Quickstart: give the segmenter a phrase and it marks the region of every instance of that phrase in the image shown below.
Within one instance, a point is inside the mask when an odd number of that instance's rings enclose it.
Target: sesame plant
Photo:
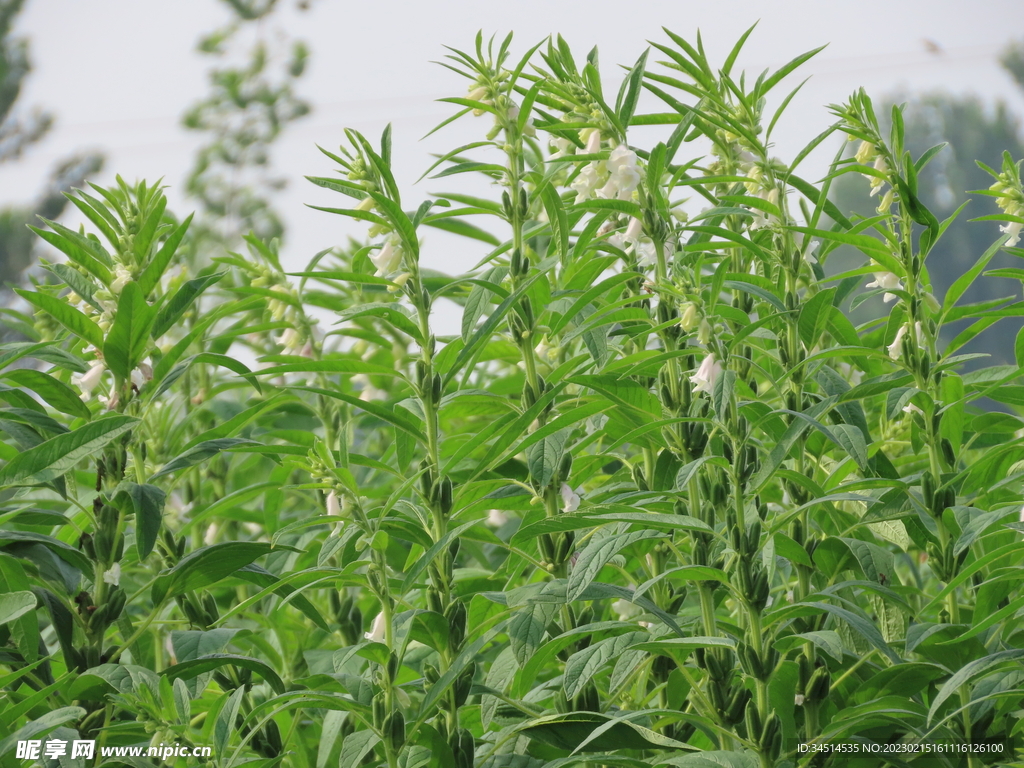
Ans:
[[[864,91],[831,108],[832,123],[795,157],[775,158],[771,143],[793,94],[782,85],[816,50],[754,78],[734,69],[746,34],[723,62],[709,62],[701,43],[667,32],[612,86],[595,50],[579,59],[560,37],[513,57],[510,37],[450,51],[443,65],[460,78],[451,119],[472,121],[481,138],[440,155],[413,191],[396,184],[389,128],[377,143],[350,129],[313,183],[338,195],[324,212],[365,226],[365,240],[318,254],[301,271],[283,264],[276,244],[253,236],[197,273],[189,264],[189,220],[173,216],[158,185],[94,187],[70,198],[90,223],[79,232],[45,220],[36,233],[66,257],[47,265],[54,279],[20,295],[35,308],[35,338],[0,350],[2,532],[0,536],[0,761],[14,765],[17,741],[94,739],[106,763],[138,767],[152,759],[109,749],[163,745],[212,746],[210,758],[169,757],[179,765],[555,768],[562,766],[1018,766],[1024,692],[1024,636],[1020,631],[1024,469],[1024,336],[1015,341],[1017,365],[993,367],[957,351],[984,328],[1024,312],[1018,297],[969,305],[959,300],[1000,249],[1017,256],[1024,206],[1019,164],[1007,156],[990,190],[1003,212],[980,222],[996,239],[942,297],[933,294],[928,254],[947,228],[918,199],[917,176],[942,147],[911,157],[898,107],[885,134]],[[878,215],[849,218],[829,200],[831,182],[849,172],[867,177]],[[475,269],[458,276],[436,271],[454,237],[479,256]],[[840,145],[822,180],[804,176],[804,161],[841,138]],[[854,326],[846,313],[867,300],[881,308],[870,322]],[[458,335],[438,334],[438,317],[462,317]],[[948,325],[961,329],[948,345],[937,341]],[[86,763],[42,754],[48,766]]]

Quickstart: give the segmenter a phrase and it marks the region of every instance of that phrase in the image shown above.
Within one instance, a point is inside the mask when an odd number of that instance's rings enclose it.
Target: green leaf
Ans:
[[[931,704],[926,722],[930,725],[945,701],[971,680],[1006,662],[1013,661],[1024,657],[1024,649],[1013,649],[999,652],[990,655],[970,662],[960,669],[947,680],[937,694]]]
[[[4,372],[3,378],[14,383],[19,386],[30,389],[48,404],[57,410],[68,415],[85,419],[91,419],[91,413],[73,388],[48,373],[26,368]]]
[[[247,691],[247,686],[240,686],[229,696],[225,695],[226,701],[218,713],[213,730],[214,751],[219,762],[226,751],[232,735],[236,728],[239,712],[243,697]]]
[[[178,678],[190,679],[228,664],[258,673],[271,687],[278,695],[285,691],[284,683],[275,671],[263,661],[250,657],[233,654],[216,653],[203,656],[170,666],[160,673],[173,681]]]
[[[32,739],[37,736],[45,734],[66,723],[79,720],[86,715],[86,710],[80,707],[70,706],[56,709],[45,714],[22,727],[0,742],[0,754],[7,755],[14,752],[17,742]]]
[[[136,544],[140,561],[144,561],[152,551],[158,536],[162,521],[162,516],[165,499],[165,491],[151,484],[126,483],[126,490],[131,500],[136,517]]]
[[[27,591],[21,591],[9,592],[5,594],[0,594],[0,626],[14,621],[27,613],[36,609],[37,599],[34,593]]]
[[[168,597],[199,589],[208,587],[235,572],[274,549],[270,543],[262,542],[224,542],[203,547],[188,554],[172,568],[162,573],[153,583],[152,592],[154,602],[161,602]]]
[[[651,636],[648,631],[636,631],[598,641],[573,654],[566,662],[563,678],[563,687],[567,698],[571,699],[581,692],[586,685],[601,668],[610,661],[618,657],[629,649],[649,640]]]
[[[188,309],[205,289],[219,281],[227,273],[221,272],[198,277],[190,280],[181,286],[170,300],[163,305],[154,322],[151,333],[153,339],[157,339],[166,333],[174,324]]]
[[[829,288],[815,294],[801,308],[798,320],[798,327],[801,339],[808,349],[812,348],[824,329],[831,314],[832,303],[836,292],[836,288]]]
[[[164,465],[159,471],[152,475],[151,479],[155,479],[202,462],[225,450],[241,444],[256,444],[255,441],[239,438],[220,438],[202,442],[188,449]]]
[[[166,239],[161,247],[139,277],[137,283],[144,297],[148,296],[157,285],[176,252],[193,219],[191,213]]]
[[[554,616],[557,606],[551,603],[533,603],[522,608],[515,612],[509,622],[508,631],[511,649],[516,661],[520,668],[524,667],[540,646],[546,631],[547,626]]]
[[[150,334],[155,318],[155,310],[146,303],[145,296],[138,283],[131,281],[124,286],[120,295],[114,321],[103,345],[104,363],[119,379],[128,380],[132,372],[145,357]]]
[[[361,765],[363,760],[374,748],[380,742],[380,738],[374,731],[366,729],[356,731],[344,737],[338,764],[339,768],[357,768]]]
[[[14,289],[17,294],[31,304],[49,315],[66,329],[97,349],[101,349],[103,345],[103,333],[98,325],[87,317],[81,312],[58,298],[36,291],[29,291],[21,289]]]
[[[838,633],[832,630],[819,630],[784,636],[774,642],[774,646],[783,653],[795,647],[802,647],[805,642],[810,642],[839,662],[843,662],[844,652],[842,641]]]
[[[549,435],[531,446],[527,451],[527,465],[536,488],[542,488],[547,486],[558,471],[563,457],[566,442],[571,432],[570,430],[562,430]]]
[[[98,419],[73,431],[53,437],[22,453],[7,463],[0,471],[0,488],[15,485],[37,485],[51,481],[71,470],[82,460],[98,453],[108,444],[125,434],[137,424],[138,419],[122,415],[113,415]]]
[[[999,238],[978,260],[968,271],[957,279],[948,290],[943,300],[940,324],[962,295],[967,291],[991,260],[999,251],[1005,239],[1005,236]]]
[[[613,556],[622,549],[636,542],[656,538],[663,538],[667,535],[658,531],[642,530],[592,540],[578,556],[570,574],[568,582],[567,599],[571,601],[579,598]]]

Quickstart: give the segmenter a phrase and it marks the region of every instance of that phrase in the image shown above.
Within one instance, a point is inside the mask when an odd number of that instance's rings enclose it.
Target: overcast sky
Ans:
[[[429,155],[486,133],[486,117],[420,143],[419,138],[453,110],[435,99],[464,93],[465,84],[453,74],[429,62],[443,56],[443,44],[470,48],[475,33],[516,31],[517,53],[551,33],[563,33],[581,57],[594,43],[600,47],[604,78],[618,85],[615,65],[634,63],[649,39],[663,41],[662,25],[693,41],[699,27],[711,60],[720,63],[738,36],[760,17],[739,64],[754,74],[769,66],[776,67],[803,51],[826,43],[830,46],[802,69],[812,78],[792,104],[777,137],[776,155],[785,161],[830,122],[825,104],[842,101],[861,84],[876,96],[902,89],[908,92],[942,89],[955,93],[975,92],[988,101],[1005,98],[1017,114],[1024,114],[1024,100],[995,58],[1012,36],[1024,37],[1024,4],[1017,0],[966,3],[943,0],[862,0],[855,4],[801,0],[752,3],[581,0],[577,2],[509,0],[488,3],[451,0],[412,2],[312,0],[310,11],[297,12],[294,0],[281,0],[270,25],[308,43],[313,57],[299,90],[313,105],[313,114],[290,127],[274,148],[275,166],[290,182],[276,203],[289,227],[285,250],[290,264],[302,264],[318,250],[340,243],[348,230],[340,219],[307,209],[303,203],[338,204],[334,196],[303,181],[302,175],[330,175],[333,166],[314,145],[336,148],[347,125],[376,138],[388,121],[394,124],[396,161],[407,207],[414,207],[428,191],[442,191],[435,181],[411,185],[430,162]],[[182,113],[206,92],[210,59],[194,52],[197,40],[229,19],[227,7],[216,0],[28,0],[16,30],[29,38],[34,68],[19,104],[52,110],[58,120],[49,137],[17,163],[0,166],[0,204],[24,201],[35,195],[56,160],[80,149],[99,149],[108,156],[99,181],[165,178],[173,206],[180,214],[194,207],[178,193],[202,137],[179,128]],[[442,235],[430,236],[424,258],[430,266],[453,272],[469,267],[479,254],[448,250]],[[812,169],[824,167],[833,144]]]

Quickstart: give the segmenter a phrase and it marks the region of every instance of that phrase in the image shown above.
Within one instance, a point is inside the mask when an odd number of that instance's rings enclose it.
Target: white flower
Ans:
[[[376,203],[374,199],[370,196],[367,196],[356,205],[355,210],[365,212],[369,211],[373,209]]]
[[[216,540],[218,532],[218,527],[216,523],[211,523],[206,530],[203,539],[205,545],[209,546],[214,544]]]
[[[617,198],[621,200],[629,200],[638,185],[641,177],[637,164],[637,155],[624,144],[613,150],[607,162],[607,166],[610,176],[604,187],[600,190],[599,195],[604,198],[609,199]]]
[[[844,378],[848,380],[851,385],[856,386],[860,383],[863,377],[863,372],[854,368],[848,363],[839,363],[837,367],[839,372]]]
[[[114,279],[110,286],[110,292],[118,296],[127,283],[132,280],[131,272],[126,268],[122,266],[118,266],[115,270]]]
[[[881,201],[876,209],[876,213],[882,214],[888,212],[891,207],[894,200],[894,193],[892,187],[886,191],[886,192]]]
[[[626,241],[636,243],[642,235],[643,227],[641,220],[632,216],[625,232],[624,237]]]
[[[702,344],[707,344],[711,338],[712,328],[706,318],[703,317],[698,327],[697,335],[698,341]]]
[[[909,323],[901,326],[896,335],[893,341],[888,347],[888,354],[892,360],[897,360],[901,357],[902,351],[902,343],[905,336],[910,329]],[[915,327],[917,339],[921,339],[922,329],[919,321]]]
[[[302,339],[300,334],[297,329],[291,327],[284,330],[278,342],[287,350],[292,350],[300,348],[302,344]]]
[[[796,694],[795,697],[795,702],[794,702],[796,706],[802,706],[805,701],[805,696],[802,694]]]
[[[687,302],[682,311],[679,324],[685,332],[691,332],[698,324],[700,320],[697,308],[695,304],[691,302]]]
[[[749,181],[744,182],[744,185],[748,194],[753,195],[757,194],[761,186],[762,172],[761,166],[753,165],[746,175]]]
[[[870,196],[874,196],[878,193],[885,182],[884,179],[873,176],[869,176],[871,188]],[[885,174],[889,172],[888,166],[883,156],[878,156],[873,165],[874,169]]]
[[[572,490],[572,489],[567,483],[561,483],[560,494],[563,501],[563,512],[570,513],[576,511],[580,504],[580,496]]]
[[[814,255],[819,245],[819,241],[813,240],[804,252],[804,259],[809,264],[817,264],[818,262]]]
[[[112,410],[116,408],[119,403],[119,393],[116,388],[116,385],[112,385],[110,390],[107,396],[100,395],[97,399],[106,410]]]
[[[876,146],[872,143],[868,141],[862,141],[856,153],[855,157],[858,163],[863,165],[868,163],[875,157],[877,150]]]
[[[696,373],[690,377],[690,381],[696,385],[693,392],[705,392],[710,394],[718,377],[722,371],[722,365],[716,360],[715,355],[712,353],[706,356],[699,367]]]
[[[377,269],[377,276],[386,276],[395,272],[400,266],[402,259],[402,250],[396,238],[389,238],[375,255],[370,256],[371,261]]]
[[[401,290],[411,277],[412,276],[410,272],[405,272],[392,279],[393,285],[386,286],[389,293],[396,293]]]
[[[121,568],[119,563],[114,563],[109,569],[104,572],[103,581],[108,584],[115,586],[119,586],[119,582],[121,573]]]
[[[343,512],[342,507],[336,492],[332,490],[328,495],[326,501],[326,507],[328,515],[337,516],[342,516]]]
[[[500,528],[508,522],[508,518],[502,511],[495,509],[491,509],[488,513],[486,524],[495,528]]]
[[[382,611],[375,618],[369,632],[364,633],[364,638],[372,642],[384,642],[386,637],[385,632],[385,617]]]
[[[904,413],[911,414],[915,413],[923,415],[923,411],[917,406],[912,403],[910,403],[905,406],[901,409]]]
[[[627,600],[621,598],[612,603],[611,608],[621,621],[627,621],[633,617],[641,613],[641,609],[633,603]]]
[[[99,384],[106,369],[102,361],[94,361],[87,372],[83,374],[74,374],[71,379],[72,383],[79,387],[82,392],[81,396],[83,400],[88,400],[91,396],[93,391]]]
[[[897,290],[902,290],[903,286],[899,277],[893,273],[886,271],[873,273],[874,281],[869,283],[864,287],[871,288],[880,288],[886,291],[883,297],[883,301],[887,303],[894,300],[899,297],[887,291]]]
[[[601,135],[599,130],[593,129],[588,136],[585,148],[585,154],[595,154],[601,151]]]
[[[574,146],[572,142],[568,139],[563,137],[554,137],[551,141],[551,146],[555,148],[556,151],[550,156],[553,158],[559,158],[567,155],[570,147]]]
[[[656,262],[657,256],[655,247],[653,242],[641,243],[637,249],[638,263],[643,266],[653,266]]]
[[[1022,507],[1020,511],[1019,520],[1022,523],[1024,523],[1024,507]]]
[[[589,198],[593,192],[600,184],[600,180],[596,163],[589,163],[580,172],[570,186],[577,192],[576,204],[580,203]]]
[[[1011,247],[1016,245],[1021,239],[1022,222],[1009,222],[1005,225],[1000,227],[1000,231],[1011,236],[1010,237],[1005,244],[1006,247]]]

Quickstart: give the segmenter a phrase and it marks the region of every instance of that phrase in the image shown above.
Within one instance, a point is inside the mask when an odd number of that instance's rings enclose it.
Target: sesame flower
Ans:
[[[888,354],[892,360],[896,360],[900,359],[902,352],[902,346],[903,340],[910,329],[909,322],[900,327],[893,341],[888,347]],[[920,322],[916,322],[915,329],[917,338],[921,338],[922,330]]]
[[[679,324],[685,332],[690,332],[699,324],[700,319],[696,305],[691,302],[687,302],[683,308],[680,319]]]
[[[562,483],[560,489],[560,494],[563,501],[563,512],[569,513],[574,512],[578,509],[581,500],[579,495],[573,491],[571,487],[566,483]]]
[[[877,147],[872,143],[868,141],[862,141],[856,153],[855,157],[858,163],[863,165],[869,163],[877,155]]]
[[[1009,222],[1005,225],[1000,226],[1000,231],[1010,236],[1005,245],[1007,247],[1014,247],[1021,239],[1022,222]]]
[[[82,393],[81,396],[82,400],[89,400],[92,395],[92,391],[100,384],[103,374],[106,369],[104,363],[100,361],[94,361],[87,372],[83,374],[75,374],[71,376],[72,383],[79,387]]]
[[[722,366],[716,359],[715,355],[712,353],[706,356],[699,367],[696,373],[690,377],[690,381],[696,385],[693,392],[702,392],[711,393],[715,383],[723,370]]]
[[[878,193],[885,182],[884,179],[874,176],[869,176],[871,188],[870,196],[874,196]],[[884,157],[880,155],[878,156],[873,165],[874,169],[883,173],[883,174],[888,173],[889,169]]]
[[[637,154],[623,144],[612,151],[606,166],[610,174],[608,181],[598,194],[602,197],[608,199],[629,200],[638,185],[641,177],[637,164]]]
[[[119,266],[115,269],[114,280],[110,286],[110,292],[118,296],[127,283],[132,280],[131,272],[123,266]]]
[[[389,238],[375,255],[370,256],[371,261],[377,269],[377,276],[387,276],[398,270],[402,260],[402,250],[399,243],[396,238]]]
[[[589,198],[600,183],[600,178],[598,172],[597,163],[589,163],[582,169],[570,186],[577,192],[576,204],[580,203]]]
[[[486,524],[494,528],[500,528],[508,522],[508,517],[501,511],[496,509],[492,509],[488,511],[488,516],[486,520]]]
[[[601,151],[601,135],[599,130],[593,129],[588,136],[586,143],[585,150],[585,154],[595,154]]]
[[[385,630],[385,617],[382,611],[375,618],[369,632],[364,633],[364,638],[372,642],[377,642],[381,643],[385,641],[386,637]]]
[[[899,277],[893,273],[886,271],[872,273],[875,279],[864,287],[871,288],[880,288],[887,292],[883,295],[883,301],[887,303],[892,301],[899,297],[888,291],[898,290],[902,290],[903,286]]]
[[[103,579],[104,582],[113,586],[119,586],[119,582],[121,573],[121,568],[119,563],[114,563],[111,567],[104,572]]]

